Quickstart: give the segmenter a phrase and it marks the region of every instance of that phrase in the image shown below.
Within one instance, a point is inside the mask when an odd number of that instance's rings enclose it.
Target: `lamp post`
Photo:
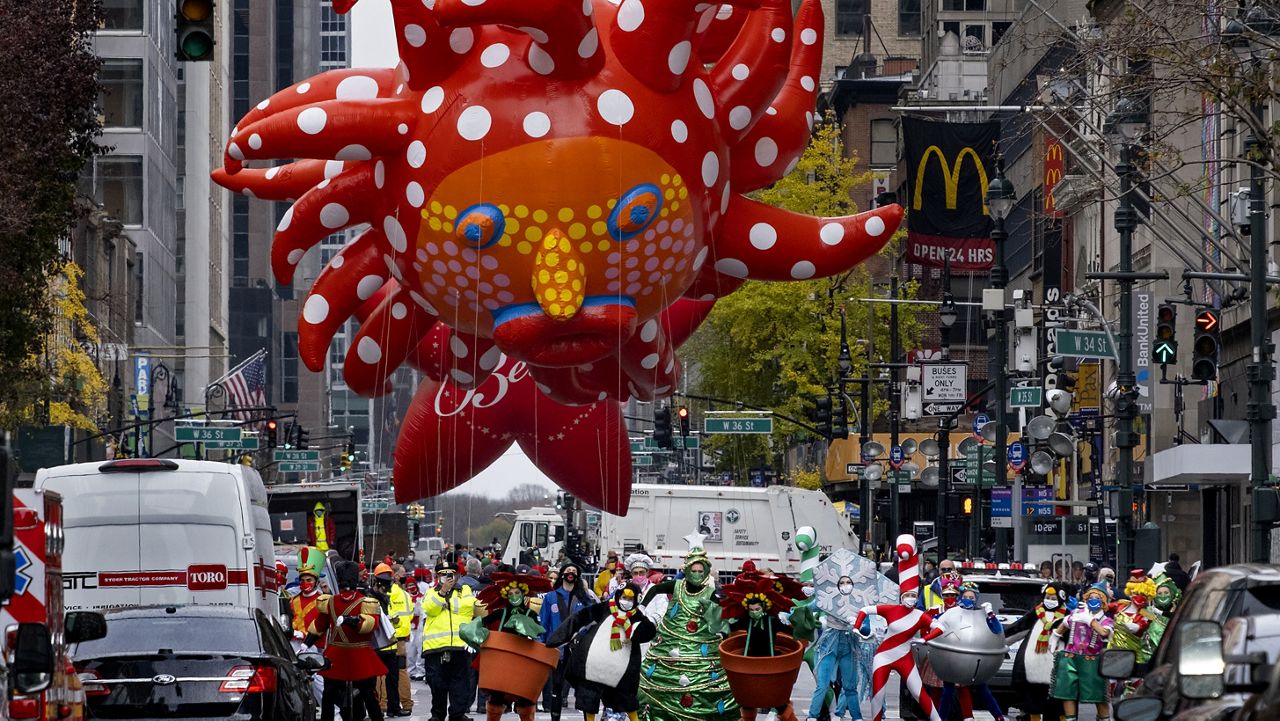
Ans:
[[[1133,98],[1126,97],[1121,99],[1106,120],[1103,130],[1109,142],[1119,153],[1120,160],[1116,167],[1120,185],[1119,204],[1115,213],[1114,225],[1119,237],[1118,266],[1120,330],[1116,337],[1118,358],[1116,412],[1117,429],[1114,435],[1114,444],[1118,451],[1117,485],[1120,493],[1116,517],[1119,546],[1116,567],[1123,569],[1131,565],[1133,538],[1129,527],[1132,514],[1133,472],[1133,449],[1138,445],[1138,434],[1132,429],[1138,413],[1138,397],[1132,347],[1133,317],[1132,237],[1138,220],[1131,198],[1133,183],[1132,148],[1147,131],[1147,111],[1144,104]],[[1105,543],[1105,525],[1099,530]]]
[[[994,347],[991,351],[995,382],[994,390],[996,436],[994,440],[995,486],[1005,485],[1007,429],[1008,345],[1008,328],[1004,298],[1007,281],[1006,253],[1007,237],[1005,222],[1016,201],[1016,193],[1012,183],[1004,176],[1003,161],[998,159],[996,176],[989,182],[986,201],[993,224],[991,238],[995,247],[995,262],[990,274],[991,289],[999,295],[998,308],[993,308]],[[971,546],[971,555],[976,558],[980,552],[982,462],[974,483]]]
[[[944,415],[939,421],[937,438],[939,459],[938,493],[935,514],[935,536],[937,540],[937,561],[939,565],[946,556],[946,523],[947,519],[946,506],[950,491],[950,471],[949,467],[950,431],[954,422],[951,417]],[[950,360],[951,331],[958,319],[958,309],[952,293],[948,260],[944,262],[943,284],[943,298],[938,310],[940,336],[941,356],[943,361]]]

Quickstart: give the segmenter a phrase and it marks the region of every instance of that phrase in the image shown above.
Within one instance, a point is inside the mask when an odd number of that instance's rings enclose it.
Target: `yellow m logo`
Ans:
[[[963,148],[955,159],[954,165],[949,164],[939,146],[931,145],[926,150],[921,158],[915,179],[913,209],[920,210],[922,206],[922,194],[924,173],[931,157],[936,155],[942,170],[945,186],[945,208],[953,210],[957,208],[958,182],[961,168],[966,157],[971,157],[979,175],[980,182],[983,214],[988,215],[989,211],[985,201],[988,185],[988,180],[983,163],[976,151],[969,147]]]

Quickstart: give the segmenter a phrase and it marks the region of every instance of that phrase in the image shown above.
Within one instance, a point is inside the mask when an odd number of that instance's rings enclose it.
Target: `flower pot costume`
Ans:
[[[528,606],[531,595],[550,590],[552,584],[546,579],[538,576],[494,573],[491,585],[484,587],[476,601],[489,611],[484,617],[474,619],[461,629],[462,640],[478,650],[477,664],[483,664],[487,660],[485,656],[495,652],[485,644],[491,633],[511,633],[527,639],[537,639],[545,632],[537,620],[538,614]],[[521,721],[533,721],[536,699],[510,693],[506,689],[494,688],[485,673],[479,688],[487,693],[486,712],[488,721],[499,721],[509,704],[513,704]],[[532,686],[533,697],[542,684]]]
[[[640,706],[638,698],[642,659],[642,645],[655,637],[657,629],[639,609],[640,588],[630,584],[618,590],[611,598],[579,611],[564,622],[547,637],[546,645],[556,647],[572,642],[577,648],[569,654],[571,660],[567,676],[575,692],[575,707],[585,714],[587,721],[594,721],[602,706],[613,711],[624,713],[633,721]]]
[[[794,652],[802,646],[785,642],[793,634],[793,627],[783,622],[781,615],[789,612],[793,605],[787,590],[799,595],[802,591],[797,583],[786,577],[768,577],[756,572],[747,572],[722,590],[721,612],[725,630],[743,637],[721,643],[722,662],[729,673],[736,700],[741,704],[740,714],[743,721],[753,721],[757,716],[756,706],[763,704],[776,711],[780,721],[793,721],[796,717],[788,699],[799,667],[803,660],[802,655]],[[743,670],[753,675],[740,675],[735,683],[734,670],[729,667],[728,653],[733,653],[742,659]],[[764,660],[788,656],[794,657],[781,663],[767,664]],[[744,659],[760,659],[754,662]]]
[[[1067,721],[1075,721],[1079,702],[1098,705],[1098,719],[1109,718],[1106,681],[1099,673],[1100,656],[1112,634],[1114,623],[1106,614],[1106,605],[1110,599],[1107,584],[1095,583],[1082,591],[1079,605],[1053,632],[1063,639],[1063,647],[1058,651],[1051,690],[1052,697],[1063,701]]]
[[[863,627],[868,615],[879,615],[889,624],[886,636],[877,649],[873,662],[872,676],[874,717],[875,721],[884,721],[887,687],[891,672],[896,672],[906,682],[907,688],[931,721],[941,721],[932,699],[925,690],[910,647],[911,641],[930,629],[933,619],[929,614],[916,608],[920,586],[916,540],[910,533],[898,536],[896,546],[898,562],[900,605],[883,604],[863,607],[855,620],[854,627],[866,638]]]
[[[1020,619],[1006,627],[1006,633],[1012,635],[1021,632],[1027,633],[1016,654],[1013,672],[1013,684],[1015,688],[1026,689],[1026,693],[1020,694],[1020,710],[1032,716],[1032,721],[1039,721],[1039,715],[1057,719],[1059,704],[1049,696],[1049,687],[1052,680],[1055,656],[1059,640],[1053,630],[1067,618],[1067,590],[1054,582],[1042,587],[1042,601]]]
[[[383,717],[375,692],[376,679],[387,672],[373,645],[373,635],[381,614],[381,606],[376,599],[365,596],[355,589],[359,584],[359,568],[354,562],[340,561],[334,565],[335,580],[339,590],[335,595],[323,595],[318,599],[315,619],[308,627],[307,644],[315,644],[321,636],[327,638],[324,654],[332,665],[320,673],[326,680],[321,707],[321,721],[333,721],[333,708],[340,700],[342,682],[350,682],[354,689],[356,706],[362,706],[372,721],[382,721]]]

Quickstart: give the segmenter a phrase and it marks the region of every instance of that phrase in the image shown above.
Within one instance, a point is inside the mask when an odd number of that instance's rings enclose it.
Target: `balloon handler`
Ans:
[[[331,666],[320,672],[325,679],[321,709],[321,721],[332,721],[334,717],[333,707],[341,702],[346,681],[353,687],[355,708],[362,707],[372,721],[384,721],[375,693],[376,679],[386,674],[387,670],[373,647],[373,637],[381,612],[381,604],[374,598],[365,596],[357,590],[359,583],[359,567],[354,561],[339,561],[334,566],[335,581],[338,588],[338,594],[321,596],[317,602],[317,614],[308,629],[305,645],[315,645],[321,637],[327,637],[324,653]]]
[[[719,606],[720,618],[716,620],[714,611],[709,615],[711,623],[722,635],[741,635],[740,655],[751,660],[794,655],[794,671],[803,662],[801,646],[796,642],[782,643],[783,639],[790,641],[794,634],[788,616],[794,602],[785,591],[793,584],[798,595],[800,585],[788,579],[781,581],[755,573],[749,573],[722,589],[723,595]],[[780,721],[796,721],[796,715],[788,698],[795,678],[791,673],[792,684],[785,684],[788,669],[760,669],[759,674],[746,677],[753,684],[786,685],[779,695],[785,702],[772,708]],[[758,712],[750,698],[740,696],[735,688],[735,695],[741,705],[740,716],[743,721],[755,721]],[[728,658],[731,641],[721,646],[722,664]],[[735,670],[726,665],[728,672],[732,674]],[[771,672],[780,676],[762,675]]]
[[[639,683],[641,671],[642,646],[657,635],[657,628],[639,609],[641,589],[634,583],[616,590],[612,597],[581,610],[569,617],[547,637],[546,646],[559,647],[571,642],[575,647],[569,655],[570,663],[566,676],[575,691],[575,707],[585,714],[586,721],[594,721],[602,706],[612,711],[625,713],[630,721],[637,721]]]
[[[1112,634],[1114,621],[1106,615],[1106,607],[1110,597],[1106,583],[1096,583],[1083,589],[1079,605],[1054,632],[1065,640],[1063,647],[1058,651],[1051,695],[1063,703],[1066,721],[1076,721],[1079,703],[1096,704],[1098,721],[1107,721],[1109,717],[1106,680],[1099,673],[1100,656]]]
[[[1067,617],[1068,595],[1066,588],[1055,581],[1042,587],[1042,601],[1017,621],[1006,627],[1006,634],[1010,636],[1022,632],[1027,632],[1016,653],[1012,679],[1014,687],[1021,690],[1019,708],[1030,717],[1030,721],[1041,721],[1041,717],[1057,720],[1061,703],[1049,696],[1049,688],[1052,678],[1058,637],[1053,632]]]
[[[987,643],[996,651],[990,663],[992,672],[997,669],[1006,652],[1003,627],[989,603],[978,604],[978,586],[971,581],[960,584],[960,593],[955,605],[944,610],[922,639],[926,642],[948,635],[953,647],[980,649]],[[949,719],[952,708],[958,701],[964,721],[973,720],[973,694],[977,694],[996,721],[1004,721],[1005,715],[984,679],[974,679],[967,684],[948,679],[950,662],[963,655],[954,648],[928,647],[929,657],[944,684],[939,707],[940,717]],[[972,623],[974,612],[980,610],[989,637],[980,628],[982,622]],[[974,673],[975,662],[966,657],[961,664],[966,672]],[[981,667],[983,661],[978,661],[977,668]],[[948,658],[937,658],[940,654]]]
[[[476,664],[480,663],[484,655],[493,651],[483,646],[493,632],[511,633],[529,640],[537,640],[545,631],[538,621],[538,612],[530,607],[531,595],[552,590],[549,580],[539,576],[498,572],[492,575],[492,583],[484,588],[476,599],[488,612],[485,616],[474,619],[460,628],[460,634],[464,642],[478,650]],[[480,690],[488,694],[485,707],[488,721],[499,721],[509,706],[513,704],[520,721],[532,721],[535,713],[535,700],[481,685]]]

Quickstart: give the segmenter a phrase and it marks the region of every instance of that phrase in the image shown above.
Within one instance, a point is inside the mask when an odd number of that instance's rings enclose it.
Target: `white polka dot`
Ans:
[[[270,99],[265,99],[258,103],[256,107],[259,110],[264,110],[268,107],[270,103]]]
[[[774,163],[777,157],[778,151],[776,143],[770,137],[759,138],[754,149],[754,157],[758,165],[762,167],[766,167]]]
[[[652,342],[657,336],[659,327],[657,320],[650,320],[643,325],[640,330],[639,336],[642,341],[646,343]]]
[[[463,4],[469,6],[475,7],[484,4],[485,0],[462,0]]]
[[[600,391],[597,396],[597,401],[603,401],[607,399],[608,395],[607,391]]]
[[[613,125],[621,126],[631,120],[634,114],[634,106],[630,98],[620,90],[610,88],[601,94],[597,102],[597,109],[604,120]]]
[[[416,304],[433,315],[439,316],[439,312],[426,298],[414,291],[410,291],[409,295]]]
[[[371,365],[376,363],[382,358],[382,350],[376,341],[371,338],[366,336],[359,341],[356,348],[358,358],[365,363]]]
[[[534,138],[538,138],[542,137],[548,133],[550,129],[550,120],[548,114],[538,111],[527,114],[523,121],[523,128],[526,134]]]
[[[707,119],[712,119],[714,116],[714,101],[710,90],[704,81],[700,78],[696,78],[693,82],[693,90],[698,108]]]
[[[385,180],[385,165],[382,160],[378,160],[375,164],[374,169],[374,180],[376,188],[380,189],[383,187]]]
[[[807,128],[812,131],[816,117],[816,114],[810,111],[806,111],[805,116]]]
[[[254,132],[248,139],[247,143],[251,149],[257,150],[261,149],[263,142],[261,136]]]
[[[878,216],[873,216],[866,221],[864,228],[865,231],[869,236],[876,237],[884,233],[885,229],[884,221]]]
[[[719,159],[713,150],[704,156],[702,163],[702,178],[705,186],[710,187],[715,183],[719,175]]]
[[[777,241],[777,232],[772,226],[766,223],[756,223],[751,228],[749,232],[749,239],[752,246],[759,250],[767,250],[773,247]]]
[[[311,88],[311,83],[305,82],[296,87],[295,91],[299,94],[306,94]]]
[[[844,234],[844,228],[838,223],[826,223],[820,230],[820,238],[824,244],[832,246],[837,245],[842,241]]]
[[[424,144],[420,140],[415,140],[409,146],[407,150],[406,157],[408,164],[414,168],[419,168],[425,163],[426,155],[426,149]]]
[[[459,116],[457,123],[458,133],[462,138],[473,141],[483,139],[488,133],[492,124],[492,119],[488,110],[482,106],[473,106],[465,109]]]
[[[741,81],[746,80],[749,76],[750,68],[745,64],[739,63],[734,66],[731,71],[731,74],[734,79]]]
[[[805,28],[800,35],[801,42],[805,45],[813,45],[817,40],[817,34],[815,30],[811,28]]]
[[[244,160],[245,157],[241,148],[235,143],[231,143],[228,147],[227,154],[232,158],[236,160]]]
[[[732,258],[722,258],[717,261],[714,266],[715,270],[725,275],[737,278],[746,278],[748,271],[748,267],[742,261]]]
[[[474,382],[474,378],[471,374],[456,368],[450,371],[450,374],[454,381],[461,384],[468,385]]]
[[[398,219],[389,215],[384,217],[383,230],[390,244],[395,251],[399,253],[405,252],[407,248],[407,237],[403,228]]]
[[[691,54],[691,42],[686,40],[680,42],[673,46],[668,55],[668,65],[669,69],[673,74],[678,75],[683,74],[688,65]]]
[[[732,129],[737,130],[741,130],[747,127],[751,120],[751,110],[745,106],[736,106],[729,112],[729,123]]]
[[[271,180],[279,173],[280,167],[278,166],[273,166],[270,168],[266,169],[264,176],[267,180]]]
[[[782,28],[778,27],[773,29],[770,34],[771,39],[775,42],[783,42],[786,38],[786,31]]]
[[[593,15],[593,7],[592,0],[582,0],[582,11],[583,15],[589,17]]]
[[[813,277],[816,271],[814,264],[808,261],[800,261],[793,266],[790,272],[792,277],[797,280],[803,280]]]
[[[391,309],[391,314],[394,319],[398,320],[402,320],[408,315],[407,306],[402,303],[394,303]]]
[[[482,370],[489,371],[495,368],[501,358],[501,350],[495,346],[492,346],[482,354],[478,361],[478,365]]]
[[[356,294],[359,299],[363,301],[368,299],[382,287],[383,283],[383,278],[377,275],[370,274],[363,277],[358,283],[356,289]]]
[[[376,98],[379,89],[376,81],[371,77],[360,75],[344,78],[336,87],[335,94],[336,99],[369,99]]]
[[[406,41],[413,47],[420,47],[424,45],[427,38],[425,30],[422,26],[415,24],[409,24],[404,27],[403,33]]]
[[[345,207],[338,203],[327,203],[320,211],[319,218],[323,226],[330,229],[336,229],[345,226],[349,220],[349,213]]]
[[[640,0],[623,0],[622,4],[617,12],[616,21],[619,28],[627,33],[636,30],[645,19],[645,10]]]
[[[519,30],[529,35],[535,42],[542,43],[547,43],[549,39],[548,35],[541,29],[534,27],[520,27]]]
[[[470,51],[474,42],[474,33],[472,29],[468,27],[455,28],[450,34],[449,39],[450,48],[457,54],[464,54]]]
[[[686,125],[683,121],[677,119],[671,123],[671,133],[674,140],[678,143],[684,143],[688,137],[688,129]]]
[[[290,206],[283,215],[277,227],[277,232],[284,232],[290,227],[294,211],[293,206]]]
[[[528,55],[528,61],[532,69],[540,75],[548,75],[554,71],[555,65],[554,61],[548,53],[537,44],[531,44]]]
[[[785,169],[784,175],[790,175],[795,169],[798,165],[800,159],[798,155],[789,162]]]
[[[578,56],[584,59],[590,58],[596,53],[599,43],[599,36],[596,28],[592,27],[583,37],[577,49]]]
[[[641,365],[644,369],[648,369],[650,370],[654,368],[658,365],[660,358],[657,353],[651,353],[643,358],[641,361]]]
[[[423,188],[418,182],[414,181],[407,184],[405,193],[407,201],[412,205],[419,208],[423,205],[425,198],[425,194]]]
[[[695,30],[695,35],[700,35],[707,30],[707,29],[714,20],[717,12],[714,6],[708,5],[706,9],[700,14]]]
[[[449,339],[449,346],[453,355],[458,358],[466,358],[469,354],[469,346],[456,335],[451,335]]]
[[[305,251],[301,249],[294,249],[288,253],[287,260],[290,265],[297,265],[305,254]]]
[[[731,199],[731,190],[727,182],[722,192],[720,207],[721,216],[727,212]]]
[[[342,160],[370,160],[372,156],[370,152],[365,146],[357,144],[352,144],[344,147],[335,154],[335,158]]]
[[[327,123],[327,114],[324,109],[317,107],[309,107],[300,112],[297,118],[297,123],[300,130],[309,135],[316,135],[322,131]]]
[[[772,116],[777,115],[778,112],[776,108],[772,106],[767,108],[766,113],[767,114]]]
[[[336,269],[342,267],[345,263],[345,256],[341,254],[337,254],[330,260],[329,266]]]
[[[433,113],[441,106],[444,98],[444,89],[440,86],[433,86],[424,92],[421,102],[421,109],[423,113]]]
[[[397,127],[398,134],[402,135],[407,134],[409,129],[408,125],[404,123],[400,123]]]
[[[326,299],[322,295],[314,294],[309,296],[304,305],[302,316],[305,321],[311,324],[318,324],[324,321],[328,316],[330,308]]]
[[[487,68],[498,68],[510,58],[510,50],[507,45],[500,43],[496,43],[487,47],[481,54],[480,60],[482,65]]]
[[[812,77],[806,75],[801,78],[800,81],[801,86],[807,91],[812,92],[815,88],[815,83]]]

